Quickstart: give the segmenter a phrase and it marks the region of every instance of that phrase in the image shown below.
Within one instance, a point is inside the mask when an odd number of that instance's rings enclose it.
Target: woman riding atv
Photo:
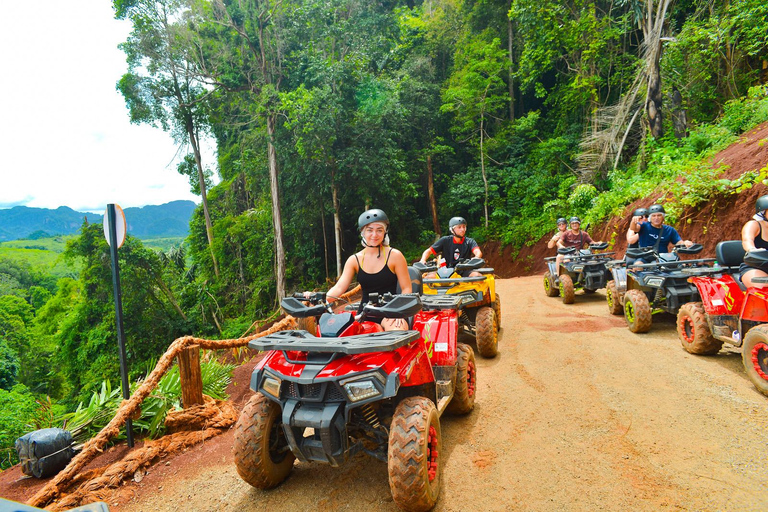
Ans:
[[[364,212],[359,216],[358,223],[363,249],[349,257],[344,266],[343,272],[338,281],[325,295],[330,303],[347,291],[355,276],[362,289],[361,309],[368,301],[371,293],[396,293],[397,284],[400,285],[401,293],[411,293],[412,289],[406,259],[400,251],[390,247],[388,234],[389,220],[385,212],[379,209],[371,209]],[[380,322],[384,331],[408,329],[407,320],[400,318],[385,318]]]
[[[764,232],[768,229],[768,222],[766,219],[766,210],[768,210],[768,195],[763,195],[756,200],[756,213],[753,218],[746,222],[742,230],[742,247],[747,252],[768,249],[768,240],[766,240]],[[768,276],[768,269],[751,266],[743,262],[740,266],[741,280],[744,285],[748,287],[762,287],[766,285],[752,282],[755,277],[764,277]]]
[[[559,241],[563,234],[567,229],[567,222],[565,218],[558,218],[556,222],[558,231],[555,232],[548,242],[547,247],[551,249],[555,248],[558,241]]]

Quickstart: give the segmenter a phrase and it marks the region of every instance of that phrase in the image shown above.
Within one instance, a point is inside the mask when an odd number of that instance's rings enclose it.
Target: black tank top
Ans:
[[[754,242],[755,248],[760,249],[768,249],[768,241],[765,241],[762,236],[763,228],[762,224],[758,221],[754,221],[759,223],[758,224],[760,229],[759,235],[755,237]]]
[[[384,267],[376,273],[371,274],[364,271],[356,254],[355,255],[358,265],[358,274],[357,278],[362,290],[361,306],[369,301],[369,297],[370,293],[395,293],[398,281],[396,274],[392,272],[388,265],[388,260],[392,250],[390,249],[386,259]]]

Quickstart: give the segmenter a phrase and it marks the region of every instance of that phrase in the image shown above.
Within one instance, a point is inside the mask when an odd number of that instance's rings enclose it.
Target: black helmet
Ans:
[[[647,217],[649,214],[649,210],[646,208],[639,208],[634,211],[633,216],[642,217]]]
[[[358,221],[358,229],[362,231],[363,228],[369,224],[375,222],[384,222],[388,227],[389,223],[388,218],[386,214],[383,210],[379,209],[370,209],[360,214]]]
[[[569,224],[572,223],[576,222],[580,224],[581,224],[581,220],[580,218],[576,216],[572,216],[569,221]]]
[[[650,214],[659,213],[666,214],[665,210],[663,206],[659,204],[653,204],[655,205],[651,205],[649,209],[648,210],[650,216]]]
[[[768,210],[768,195],[763,195],[758,198],[755,205],[756,209],[756,213],[759,213],[763,211]]]
[[[556,222],[557,225],[564,224],[568,223],[566,218],[558,218]]]

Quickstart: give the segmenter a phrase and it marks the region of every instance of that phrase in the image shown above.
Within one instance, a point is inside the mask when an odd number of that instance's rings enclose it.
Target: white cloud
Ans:
[[[130,22],[114,20],[111,2],[103,0],[81,0],[74,2],[43,0],[32,4],[21,2],[4,3],[0,17],[0,68],[4,77],[0,83],[0,208],[17,205],[52,208],[64,205],[77,210],[102,212],[106,204],[113,202],[125,207],[159,204],[178,199],[200,200],[189,189],[187,179],[176,172],[177,148],[168,134],[159,129],[131,124],[122,95],[114,87],[126,69],[125,56],[117,47],[130,33]],[[213,150],[208,150],[206,158],[208,167],[214,167]]]

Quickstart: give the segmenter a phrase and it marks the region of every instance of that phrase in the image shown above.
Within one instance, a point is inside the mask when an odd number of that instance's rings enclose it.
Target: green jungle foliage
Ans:
[[[240,337],[263,320],[274,318],[281,290],[326,289],[336,278],[336,221],[342,261],[360,247],[355,220],[368,207],[384,208],[390,218],[391,242],[413,262],[457,214],[469,219],[469,237],[520,247],[538,241],[560,216],[579,215],[593,224],[619,213],[633,200],[651,195],[666,205],[672,220],[686,207],[766,181],[768,168],[757,169],[735,180],[724,179],[709,159],[746,130],[768,119],[768,3],[754,0],[672,2],[663,21],[660,64],[662,134],[650,135],[643,78],[652,71],[644,60],[645,27],[652,20],[659,2],[584,0],[301,0],[224,2],[209,0],[112,0],[116,18],[130,21],[133,29],[123,45],[130,71],[117,79],[132,121],[163,128],[190,151],[178,169],[205,200],[193,212],[186,241],[170,238],[143,243],[130,235],[119,253],[129,368],[135,381],[177,336]],[[91,434],[107,418],[73,421],[86,410],[112,410],[119,374],[109,252],[99,225],[82,225],[79,235],[55,247],[38,235],[0,247],[0,399],[3,413],[2,448],[26,427],[78,410],[69,420]],[[615,127],[622,154],[608,154],[607,165],[584,170],[585,135],[598,133],[602,126]],[[150,434],[159,432],[160,418],[175,401],[173,375],[146,406],[153,414],[137,423]],[[195,157],[196,141],[205,132],[218,143],[218,161],[205,163]],[[672,122],[684,110],[688,120],[682,130]],[[613,117],[623,104],[630,106],[626,118]],[[151,214],[159,229],[172,225]],[[285,285],[276,278],[284,267]]]

